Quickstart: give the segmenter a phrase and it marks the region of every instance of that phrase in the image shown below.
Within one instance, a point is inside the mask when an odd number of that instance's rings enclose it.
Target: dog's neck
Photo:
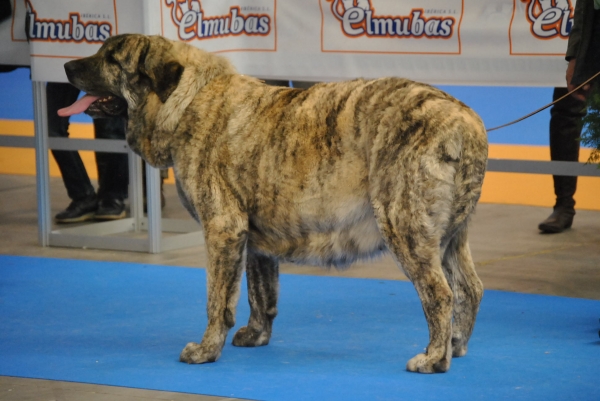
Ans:
[[[176,43],[174,54],[184,55],[180,56],[176,59],[184,66],[184,71],[176,88],[159,110],[156,119],[156,129],[170,133],[174,132],[179,122],[185,111],[200,90],[216,77],[225,74],[236,74],[235,70],[229,61],[219,56],[216,56],[183,43]]]
[[[224,75],[235,74],[235,70],[226,59],[200,50],[186,44],[178,42],[173,45],[173,58],[185,68],[183,72],[177,86],[164,103],[159,98],[157,94],[153,92],[148,93],[145,104],[129,108],[130,122],[128,130],[136,141],[134,150],[153,166],[163,168],[171,166],[173,162],[172,153],[172,142],[177,141],[176,134],[177,128],[187,109],[200,91],[214,79]],[[131,122],[138,122],[137,126]],[[141,120],[144,124],[138,125]]]
[[[181,117],[198,92],[204,85],[192,77],[198,73],[192,68],[186,67],[183,73],[180,81],[177,87],[164,104],[159,109],[156,118],[156,128],[163,131],[170,132],[174,131]]]

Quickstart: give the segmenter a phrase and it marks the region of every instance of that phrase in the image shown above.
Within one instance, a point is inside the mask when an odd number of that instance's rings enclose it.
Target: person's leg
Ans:
[[[585,114],[585,102],[569,96],[552,107],[550,125],[550,143],[551,161],[578,161],[580,144],[578,140],[581,132],[581,121]],[[573,197],[576,191],[577,181],[577,176],[553,176],[556,201],[553,212],[544,222],[540,223],[539,228],[542,232],[555,233],[561,232],[565,229],[571,227],[573,221],[575,201]],[[567,88],[555,88],[553,95],[554,100],[566,94]]]
[[[582,123],[582,119],[585,115],[585,102],[577,99],[573,96],[569,96],[554,106],[551,111],[550,132],[550,142],[551,160],[556,161],[578,161],[579,157],[580,143],[578,140],[581,133]],[[556,207],[568,209],[574,209],[575,202],[573,198],[576,190],[577,182],[577,176],[553,176],[556,199]],[[555,88],[553,99],[563,96],[567,93],[567,88]]]
[[[124,199],[127,198],[129,178],[128,173],[128,158],[126,154],[118,153],[96,152],[96,159],[98,171],[99,187],[98,191],[99,207],[96,215],[96,219],[107,220],[119,219],[125,217],[125,212]],[[94,123],[96,138],[101,139],[125,139],[125,120],[119,117],[111,118],[95,119]]]
[[[97,207],[97,201],[94,188],[91,183],[81,157],[77,151],[71,151],[51,150],[61,172],[62,178],[69,197],[72,201],[68,208],[55,216],[56,222],[65,223],[83,221],[92,218]],[[49,137],[68,137],[69,117],[59,117],[57,113],[58,109],[65,107],[76,101],[80,90],[69,84],[61,83],[47,83],[47,104]]]

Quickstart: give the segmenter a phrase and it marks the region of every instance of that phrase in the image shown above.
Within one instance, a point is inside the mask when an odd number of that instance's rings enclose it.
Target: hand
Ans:
[[[577,86],[571,83],[574,74],[576,63],[576,59],[574,58],[569,61],[569,63],[566,72],[566,77],[567,87],[569,92],[576,88]],[[586,99],[589,93],[591,87],[589,83],[582,88],[576,92],[571,95],[582,101]]]

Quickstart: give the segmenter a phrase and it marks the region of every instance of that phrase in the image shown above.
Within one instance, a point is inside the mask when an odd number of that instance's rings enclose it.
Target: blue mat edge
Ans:
[[[103,261],[92,259],[85,259],[65,258],[41,256],[11,255],[13,254],[0,254],[0,259],[5,258],[16,258],[46,260],[49,259],[58,261],[63,260],[74,262],[78,261],[97,264],[127,264],[139,266],[150,266],[179,269],[207,269],[203,266],[197,267],[198,266],[189,267],[191,266],[168,265],[153,263],[129,262],[108,260]],[[361,277],[331,276],[315,275],[296,273],[279,273],[280,277],[304,277],[328,279],[357,280],[362,280],[388,282],[399,282],[413,285],[409,280],[401,280]],[[600,301],[595,299],[564,296],[513,291],[490,289],[484,287],[484,291],[509,294],[518,294],[537,297],[559,298],[579,300],[585,300],[595,302]],[[323,268],[325,272],[329,268]],[[352,269],[351,265],[348,269]]]

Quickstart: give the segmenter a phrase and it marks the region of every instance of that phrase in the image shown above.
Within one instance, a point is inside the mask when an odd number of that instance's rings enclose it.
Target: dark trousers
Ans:
[[[129,172],[128,159],[127,154],[121,153],[97,152],[95,154],[99,180],[98,190],[97,194],[99,199],[114,199],[123,200],[128,197]],[[94,126],[96,138],[103,139],[125,139],[126,120],[120,117],[114,117],[116,118],[94,119]]]
[[[96,159],[98,170],[98,199],[117,199],[122,200],[126,198],[128,193],[128,159],[126,154],[100,152],[96,152]],[[69,197],[73,200],[80,200],[94,194],[95,192],[78,151],[69,151],[53,150],[52,153],[59,167]],[[57,113],[58,109],[71,105],[77,98],[80,91],[71,85],[64,83],[47,83],[48,128],[50,137],[68,137],[69,117],[59,117]],[[110,118],[108,119],[94,119],[95,137],[105,139],[125,139],[125,121],[121,118]]]
[[[586,103],[571,96],[569,96],[552,107],[550,111],[551,115],[550,124],[550,149],[552,161],[578,161],[580,145],[579,139],[582,128],[582,119],[586,113],[585,109]],[[575,204],[573,197],[575,193],[577,184],[577,176],[553,176],[556,199],[555,208],[573,209]],[[553,100],[557,99],[564,95],[568,92],[566,88],[558,87],[554,89]]]

